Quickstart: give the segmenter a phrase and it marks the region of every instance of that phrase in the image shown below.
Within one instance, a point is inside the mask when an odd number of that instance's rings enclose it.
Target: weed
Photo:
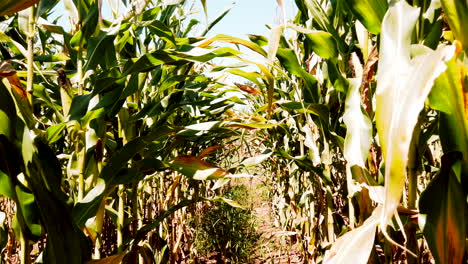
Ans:
[[[252,212],[248,191],[246,185],[237,185],[229,188],[224,194],[225,197],[240,202],[244,208],[236,208],[224,203],[217,203],[209,210],[201,216],[197,228],[195,243],[198,252],[203,255],[207,255],[213,252],[218,252],[225,258],[234,263],[246,263],[253,254],[258,240],[261,236],[256,231],[256,220]]]

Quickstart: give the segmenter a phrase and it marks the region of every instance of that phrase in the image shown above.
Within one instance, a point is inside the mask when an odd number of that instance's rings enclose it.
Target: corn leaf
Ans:
[[[272,123],[274,124],[262,123],[240,123],[232,122],[228,124],[225,126],[230,127],[236,127],[248,129],[254,130],[252,129],[265,129],[272,128],[278,126],[278,124]]]
[[[445,16],[456,39],[462,42],[465,52],[468,48],[468,28],[465,26],[468,25],[468,1],[464,0],[441,0],[442,7],[444,11]]]
[[[39,2],[41,0],[2,0],[0,3],[0,16],[2,16],[12,14],[25,9]]]
[[[419,221],[421,228],[433,255],[437,263],[462,263],[465,250],[465,242],[466,220],[467,206],[463,192],[462,186],[458,179],[456,174],[460,174],[461,160],[461,152],[452,152],[442,156],[442,167],[439,173],[431,182],[426,189],[421,195],[419,203],[420,212]]]
[[[314,76],[310,74],[303,68],[299,62],[295,53],[292,49],[279,48],[276,55],[279,60],[285,69],[286,68],[288,72],[302,79],[304,84],[303,91],[306,95],[304,100],[308,103],[317,103],[319,96],[319,89],[317,80]]]
[[[16,109],[12,98],[9,92],[2,82],[0,82],[0,135],[5,135],[8,139],[12,140],[15,134],[17,119],[16,113]],[[0,68],[0,75],[2,74]]]
[[[49,144],[56,142],[58,140],[63,136],[62,133],[65,130],[67,123],[61,123],[56,125],[48,127],[46,130],[46,134],[47,140]]]
[[[419,8],[412,7],[404,1],[400,1],[391,6],[384,18],[382,28],[380,54],[380,58],[378,66],[376,98],[376,117],[377,129],[385,161],[385,182],[386,194],[384,208],[381,220],[381,231],[385,229],[399,203],[405,184],[409,148],[413,131],[418,119],[418,116],[431,89],[435,80],[446,68],[445,62],[453,56],[455,50],[453,46],[449,47],[441,46],[435,51],[429,51],[411,58],[410,53],[412,32],[419,15]]]
[[[11,199],[15,198],[14,197],[14,190],[12,186],[13,186],[10,180],[9,176],[2,171],[0,169],[0,182],[2,183],[0,186],[0,194],[10,198]]]
[[[83,228],[87,220],[91,217],[95,216],[96,212],[100,205],[104,195],[106,187],[104,180],[98,179],[96,186],[87,193],[83,200],[79,201],[74,207],[72,211],[72,215],[75,223],[81,228]]]
[[[33,147],[32,160],[25,162],[33,195],[30,196],[40,208],[39,213],[43,227],[47,232],[47,242],[43,256],[44,263],[83,263],[89,259],[90,253],[90,249],[87,239],[72,219],[71,208],[67,202],[69,197],[61,190],[61,181],[63,176],[61,171],[60,164],[52,150],[37,136],[32,143]],[[68,252],[74,252],[74,257],[71,259]],[[23,144],[30,144],[27,140],[23,140]]]
[[[218,167],[212,165],[204,161],[197,157],[186,155],[182,155],[175,158],[170,164],[173,169],[178,171],[188,177],[192,179],[199,180],[207,180],[223,178],[225,176],[230,175],[227,171]]]
[[[251,41],[246,40],[239,38],[227,35],[221,34],[219,34],[215,36],[206,40],[199,45],[199,47],[204,48],[208,47],[209,46],[214,42],[218,41],[228,43],[237,44],[242,45],[250,49],[255,52],[259,53],[260,55],[267,56],[267,53],[257,44]]]
[[[257,165],[268,159],[273,153],[273,151],[269,149],[257,156],[248,158],[241,162],[243,163],[240,163],[246,167],[249,167]]]
[[[310,40],[312,49],[316,54],[325,59],[333,58],[338,56],[338,49],[336,41],[330,33],[322,31],[317,31],[315,32],[306,34],[306,37]]]
[[[13,96],[16,105],[23,119],[28,126],[29,127],[33,127],[35,123],[35,119],[32,111],[32,107],[28,100],[28,94],[26,90],[23,86],[15,70],[10,63],[2,62],[0,66],[0,77],[5,77],[5,80],[2,80],[5,86]]]
[[[252,34],[247,34],[248,38],[253,42],[262,47],[267,45],[268,44],[268,40],[265,36]]]
[[[468,180],[468,103],[466,100],[468,93],[466,84],[467,68],[456,57],[449,62],[447,71],[437,79],[429,97],[429,103],[431,107],[440,111],[439,127],[441,128],[439,132],[444,153],[448,153],[452,151],[460,151],[463,155],[463,172],[461,181],[465,187]]]
[[[370,32],[374,34],[379,34],[381,29],[381,24],[388,6],[387,0],[349,0],[348,4],[353,13],[366,28]]]
[[[374,242],[376,229],[379,219],[380,212],[382,211],[382,207],[378,206],[374,211],[370,217],[365,221],[363,225],[347,233],[336,240],[331,249],[326,254],[323,263],[326,264],[348,264],[352,259],[352,263],[359,264],[367,264]]]
[[[351,80],[351,85],[346,100],[345,112],[343,118],[344,121],[347,127],[347,131],[344,146],[344,155],[347,161],[350,166],[357,165],[365,169],[365,164],[372,140],[372,123],[369,117],[362,111],[361,107],[360,90],[359,92],[360,82],[356,80]]]

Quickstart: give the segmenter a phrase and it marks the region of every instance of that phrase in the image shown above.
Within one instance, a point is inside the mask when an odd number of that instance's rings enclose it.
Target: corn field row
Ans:
[[[290,21],[284,16],[279,24],[271,26],[269,36],[247,34],[245,38],[209,33],[229,12],[229,8],[204,26],[192,14],[209,11],[209,0],[7,0],[0,2],[0,263],[202,263],[212,250],[224,255],[224,262],[250,263],[258,236],[255,230],[242,186],[236,186],[237,178],[261,179],[276,228],[286,232],[290,246],[297,247],[302,263],[463,263],[467,262],[468,128],[468,80],[466,55],[468,50],[468,0],[295,0],[297,14]],[[211,232],[242,243],[220,240],[213,250],[203,236]],[[71,25],[64,25],[55,13],[59,3],[64,5],[63,16]],[[285,2],[277,0],[278,9],[285,10]],[[220,58],[238,63],[225,65]],[[235,232],[225,233],[220,224]],[[102,15],[107,8],[111,17]]]

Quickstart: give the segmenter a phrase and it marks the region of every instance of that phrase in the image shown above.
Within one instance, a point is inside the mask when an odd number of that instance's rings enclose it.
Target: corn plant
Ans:
[[[233,174],[215,165],[229,155],[229,151],[213,155],[224,143],[239,136],[244,126],[241,122],[224,122],[223,113],[242,101],[235,96],[227,96],[227,92],[240,90],[229,87],[205,74],[211,67],[206,63],[216,57],[235,57],[241,53],[234,48],[213,46],[214,41],[237,43],[261,51],[255,43],[222,35],[208,39],[202,37],[225,13],[208,26],[202,36],[192,36],[191,31],[198,22],[190,19],[191,1],[108,1],[114,17],[106,18],[102,16],[102,1],[89,0],[63,1],[71,24],[70,30],[49,19],[50,13],[58,1],[31,1],[7,2],[0,4],[1,20],[1,117],[1,166],[2,188],[0,192],[16,204],[16,212],[10,228],[14,231],[16,241],[10,236],[11,247],[20,244],[20,263],[30,263],[32,255],[38,260],[49,263],[111,263],[128,262],[153,263],[178,262],[191,252],[188,219],[197,213],[196,202],[211,201],[234,203],[217,195],[209,181],[229,177]],[[38,246],[37,241],[44,242],[46,247],[32,254],[30,245]],[[127,13],[117,12],[122,6]]]
[[[306,261],[322,260],[326,263],[354,263],[381,262],[404,259],[417,264],[427,257],[425,246],[426,242],[437,263],[461,263],[466,256],[465,243],[466,236],[465,221],[466,204],[463,184],[466,173],[466,104],[462,103],[466,95],[464,87],[466,76],[464,58],[464,34],[461,26],[465,22],[467,4],[463,1],[391,1],[295,1],[299,11],[292,23],[285,23],[274,28],[268,42],[271,73],[276,76],[274,85],[270,89],[267,116],[281,124],[269,130],[268,140],[264,143],[277,154],[270,160],[271,186],[275,201],[278,224],[289,231],[294,231],[299,239]],[[257,109],[259,113],[265,108],[260,104]]]
[[[32,256],[44,262],[63,263],[73,254],[73,263],[152,263],[181,262],[196,253],[190,222],[201,209],[201,201],[236,203],[218,196],[220,187],[239,172],[265,172],[277,225],[290,234],[289,241],[300,246],[304,262],[343,263],[383,263],[395,261],[422,263],[428,260],[428,250],[437,263],[460,263],[467,260],[466,237],[468,139],[466,75],[466,30],[468,7],[467,1],[393,1],[379,0],[357,1],[295,0],[299,11],[293,21],[286,21],[272,28],[270,37],[249,34],[249,40],[222,35],[204,37],[227,12],[222,14],[197,35],[192,33],[198,22],[189,16],[195,1],[109,1],[113,18],[102,17],[102,0],[64,0],[71,26],[69,30],[50,18],[50,12],[59,1],[37,1],[4,1],[0,6],[0,78],[0,177],[4,206],[15,204],[14,216],[1,214],[5,227],[0,230],[1,247],[20,245],[20,263],[29,263]],[[227,56],[258,69],[252,72],[236,66],[213,65],[210,60]],[[229,85],[207,73],[233,74],[246,79],[246,84]],[[224,43],[246,46],[263,61],[241,57],[241,52]],[[241,113],[233,107],[246,102],[252,111]],[[243,92],[245,99],[230,95],[230,91]],[[200,1],[206,13],[207,1]]]

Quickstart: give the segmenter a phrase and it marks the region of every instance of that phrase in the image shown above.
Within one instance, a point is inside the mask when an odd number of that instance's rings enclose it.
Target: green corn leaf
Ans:
[[[306,6],[308,10],[311,14],[314,21],[317,25],[317,29],[330,33],[335,39],[337,41],[338,49],[343,52],[346,48],[346,44],[340,36],[334,24],[332,19],[328,16],[327,12],[324,7],[328,3],[324,1],[312,0],[303,0],[301,4],[302,8]],[[296,0],[296,3],[300,2]]]
[[[26,35],[29,34],[29,21],[30,9],[26,9],[19,12],[18,13],[18,28],[21,33]]]
[[[374,34],[379,34],[381,30],[381,24],[388,7],[387,0],[351,0],[346,2],[353,13],[366,28],[370,32]]]
[[[65,129],[67,124],[65,123],[60,123],[58,124],[47,128],[46,133],[47,141],[51,144],[55,142],[60,139],[63,135],[62,133]]]
[[[232,5],[225,10],[217,17],[211,22],[207,25],[207,27],[203,33],[200,35],[204,36],[217,24],[227,15],[234,6],[235,2],[233,2]]]
[[[165,25],[165,24],[158,20],[154,20],[149,26],[149,30],[157,36],[167,42],[169,45],[165,46],[168,48],[174,48],[177,46],[176,41],[176,39],[170,28]]]
[[[34,56],[34,61],[45,62],[58,62],[70,60],[70,59],[66,54],[62,53],[55,53],[57,54],[48,55],[44,55]]]
[[[330,112],[327,106],[323,104],[313,104],[309,103],[293,102],[289,102],[287,101],[280,104],[281,108],[288,110],[293,111],[300,113],[310,113],[319,117],[322,125],[325,131],[328,131],[330,115]]]
[[[38,212],[45,230],[47,231],[47,242],[43,256],[44,262],[51,263],[82,263],[90,259],[90,249],[86,238],[81,230],[77,227],[72,218],[71,207],[67,204],[68,198],[66,194],[61,191],[61,183],[62,173],[59,162],[50,148],[37,136],[31,143],[23,139],[23,144],[32,144],[32,157],[30,161],[25,160],[25,165],[27,169],[29,183],[33,194],[31,196],[38,208]],[[71,259],[68,252],[74,252],[74,257]],[[19,199],[21,199],[18,190],[17,186],[17,192]],[[25,209],[25,216],[29,211]]]
[[[237,69],[228,69],[224,71],[235,75],[240,76],[256,84],[260,87],[263,86],[259,79],[263,79],[263,76],[260,74],[256,72],[247,72],[243,70]],[[265,81],[266,83],[266,80]]]
[[[88,1],[83,0],[79,0],[81,3],[77,5],[80,16],[81,28],[80,30],[82,33],[80,41],[81,44],[89,39],[96,31],[98,27],[99,13],[98,5],[98,1],[94,0]]]
[[[227,198],[221,197],[216,197],[214,198],[206,198],[203,200],[214,202],[225,203],[235,208],[244,209],[239,203],[233,200]]]
[[[327,59],[334,58],[338,56],[338,48],[336,42],[334,38],[330,33],[322,31],[317,31],[315,32],[306,34],[307,40],[308,38],[311,43],[311,48],[316,54],[325,59]]]
[[[205,18],[206,22],[208,22],[208,11],[207,7],[206,0],[201,0],[201,3],[203,7]]]
[[[15,190],[16,198],[20,208],[19,209],[23,218],[21,221],[24,221],[25,226],[22,226],[22,232],[27,232],[27,235],[31,236],[31,235],[37,239],[41,235],[43,230],[40,224],[38,224],[39,220],[39,207],[35,204],[39,201],[36,200],[34,195],[29,192],[24,191],[19,185],[15,185]],[[17,212],[17,217],[20,217],[18,213]]]
[[[453,58],[455,47],[440,46],[436,51],[431,50],[411,58],[410,56],[412,32],[419,15],[419,8],[412,7],[404,1],[400,1],[391,6],[383,20],[381,38],[380,57],[378,65],[376,99],[376,123],[385,162],[385,182],[386,194],[384,208],[382,215],[380,228],[384,232],[400,201],[406,178],[406,169],[410,144],[414,128],[418,120],[418,116],[431,89],[435,80],[446,68],[445,62]]]
[[[0,194],[4,195],[15,201],[17,206],[13,224],[15,231],[15,233],[22,232],[28,239],[37,240],[42,233],[43,229],[39,223],[38,208],[33,195],[29,191],[27,192],[18,181],[19,177],[17,177],[21,172],[21,161],[20,151],[18,151],[16,146],[9,141],[4,135],[0,135],[0,179],[2,187],[0,189]]]
[[[39,17],[48,12],[56,6],[60,1],[58,0],[41,0],[38,5],[37,9],[37,13],[36,16]]]
[[[166,90],[182,82],[205,82],[209,80],[209,78],[204,76],[194,75],[173,75],[175,76],[171,76],[163,81],[159,88],[160,93],[161,92]]]
[[[225,125],[228,127],[236,127],[250,129],[266,129],[275,127],[279,125],[280,124],[275,124],[257,123],[242,123],[232,122]]]
[[[268,45],[268,40],[265,36],[252,34],[247,34],[248,38],[253,42],[255,43],[261,47]]]
[[[225,47],[214,49],[207,49],[198,47],[186,46],[181,51],[167,50],[160,50],[150,53],[144,55],[138,59],[126,69],[123,75],[128,75],[139,72],[145,72],[153,69],[162,64],[169,64],[180,65],[185,64],[191,61],[198,62],[207,62],[218,57],[233,57],[242,53],[232,48]]]
[[[17,121],[16,108],[13,100],[9,92],[2,82],[0,82],[0,135],[5,135],[8,139],[12,140],[12,138],[15,134],[15,129]]]
[[[427,187],[421,195],[419,202],[420,213],[419,222],[432,253],[437,263],[462,263],[465,252],[465,239],[467,207],[466,197],[463,193],[462,185],[457,178],[457,174],[461,173],[456,169],[461,167],[461,152],[452,152],[442,156],[442,167],[440,171]]]
[[[208,122],[205,122],[191,125],[187,126],[176,134],[183,136],[189,137],[192,136],[200,136],[206,134],[211,131],[212,132],[220,128],[223,122],[219,121],[212,121]]]
[[[106,187],[104,180],[98,178],[97,184],[87,193],[85,197],[74,206],[72,213],[74,221],[79,228],[83,228],[87,220],[95,215],[100,205],[102,200],[105,193]]]
[[[117,61],[114,43],[115,37],[116,32],[117,34],[118,27],[109,30],[108,32],[100,31],[98,35],[89,39],[87,47],[87,61],[84,67],[86,70],[95,69],[99,64],[103,69],[107,69],[116,66]]]
[[[228,43],[237,44],[242,45],[264,56],[267,56],[266,52],[259,45],[254,42],[235,37],[227,35],[221,34],[219,34],[202,42],[199,46],[199,47],[204,48],[209,46],[214,42],[218,41]]]
[[[1,181],[0,188],[0,194],[9,197],[10,199],[14,199],[14,189],[12,188],[12,184],[10,180],[9,176],[2,171],[0,169],[0,183]]]
[[[166,210],[161,211],[159,215],[148,224],[138,229],[134,237],[135,237],[133,243],[135,245],[143,239],[144,239],[148,232],[158,227],[164,219],[171,215],[176,211],[185,207],[196,203],[202,201],[206,201],[203,198],[199,200],[183,200],[177,204],[171,207],[170,207]]]
[[[74,96],[69,110],[69,116],[70,114],[69,120],[78,120],[84,116],[85,115],[86,115],[89,103],[93,96],[92,94],[86,94],[88,95],[84,95]]]
[[[182,155],[175,158],[170,164],[170,165],[174,170],[178,171],[186,176],[191,179],[200,180],[208,180],[224,178],[226,176],[230,174],[230,173],[223,169],[212,165],[204,161],[197,157],[186,155]]]
[[[129,142],[123,146],[120,150],[113,154],[106,165],[102,170],[100,174],[100,178],[104,179],[106,183],[113,182],[116,176],[118,171],[123,167],[127,167],[127,162],[135,155],[140,151],[143,150],[147,143],[141,136]]]
[[[337,44],[332,34],[326,31],[312,30],[297,26],[293,25],[289,25],[288,27],[297,31],[304,34],[311,44],[310,47],[316,54],[325,59],[333,58],[338,56],[338,49]]]
[[[303,81],[303,91],[305,95],[305,102],[310,103],[317,103],[319,98],[319,90],[318,83],[315,77],[307,72],[300,64],[294,51],[290,49],[279,48],[276,54],[277,57],[281,63],[287,70],[290,73],[302,79]]]
[[[138,137],[124,145],[123,147],[114,153],[112,155],[100,173],[99,178],[104,179],[109,189],[112,182],[113,183],[120,182],[116,178],[119,176],[117,172],[121,171],[122,168],[126,168],[129,160],[139,152],[143,150],[147,146],[149,142],[159,139],[161,137],[166,136],[172,132],[170,128],[164,127],[158,127],[158,129],[154,130],[144,137]]]
[[[442,5],[443,10],[445,14],[445,18],[446,18],[454,35],[457,40],[461,41],[466,52],[468,48],[468,29],[466,25],[468,25],[468,1],[464,0],[440,0]]]
[[[468,71],[466,66],[461,63],[457,58],[453,58],[448,64],[448,70],[437,79],[429,97],[429,105],[433,108],[441,111],[439,121],[439,133],[444,153],[448,153],[452,151],[460,151],[463,155],[463,168],[462,181],[464,187],[468,181],[468,106],[465,99],[468,98],[468,92],[465,87],[467,87],[467,81],[466,77]]]
[[[114,177],[107,181],[107,185],[108,185],[107,189],[111,189],[111,188],[121,184],[129,184],[137,182],[143,179],[144,178],[144,174],[133,168],[124,168],[115,173]]]
[[[305,0],[303,1],[309,12],[311,12],[313,18],[316,22],[321,30],[328,30],[331,25],[331,24],[327,15],[323,7],[320,2],[322,1],[314,0]]]

